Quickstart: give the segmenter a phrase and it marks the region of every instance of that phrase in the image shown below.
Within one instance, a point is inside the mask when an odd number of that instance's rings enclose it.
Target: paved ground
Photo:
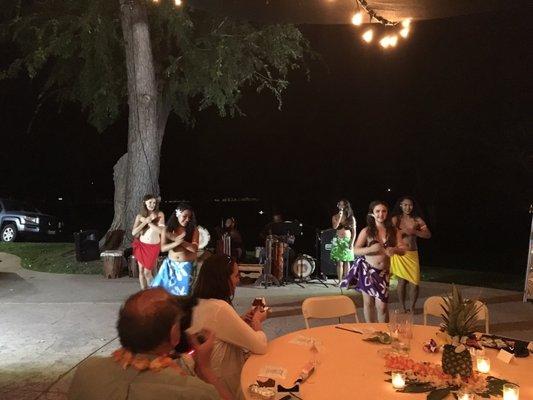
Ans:
[[[0,253],[0,377],[0,398],[7,400],[67,399],[65,395],[75,366],[86,357],[93,354],[108,354],[118,346],[114,327],[119,306],[131,294],[138,290],[137,280],[126,277],[107,281],[103,276],[48,274],[26,270],[20,267],[20,261],[16,256]],[[263,325],[270,339],[288,332],[305,328],[300,308],[304,298],[315,295],[337,294],[339,290],[331,285],[327,288],[320,284],[305,284],[303,289],[295,285],[265,289],[246,285],[239,287],[234,302],[238,310],[244,310],[256,296],[266,296],[268,302],[273,308],[272,317]],[[475,287],[463,287],[464,295],[473,298],[482,298],[489,306],[491,332],[527,340],[533,340],[533,303],[522,303],[522,293]],[[419,305],[429,296],[443,294],[449,290],[448,284],[422,282]],[[352,293],[358,307],[362,306],[361,297]],[[391,308],[397,307],[396,295],[393,290]],[[422,323],[420,309],[415,318],[415,323]],[[362,309],[357,312],[362,321]]]

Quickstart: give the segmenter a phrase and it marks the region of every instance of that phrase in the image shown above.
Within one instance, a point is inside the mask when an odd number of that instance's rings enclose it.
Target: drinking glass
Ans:
[[[392,338],[396,338],[398,335],[398,328],[399,330],[398,323],[398,319],[399,311],[400,310],[396,309],[389,312],[389,322],[388,324],[389,334]]]
[[[409,353],[410,349],[410,344],[412,337],[412,315],[408,313],[402,313],[395,309],[391,316],[389,326],[391,332],[392,344],[392,348],[396,351],[402,353]]]

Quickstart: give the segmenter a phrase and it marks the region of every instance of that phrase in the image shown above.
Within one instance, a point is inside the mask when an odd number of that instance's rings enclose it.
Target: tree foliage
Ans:
[[[149,13],[150,31],[158,88],[163,99],[184,122],[193,122],[194,111],[214,106],[222,116],[241,112],[238,105],[243,88],[269,89],[281,104],[281,94],[288,84],[287,77],[290,71],[301,66],[309,45],[298,29],[291,25],[257,26],[251,23],[232,20],[185,7],[177,8],[168,0],[157,3],[145,0],[131,0],[144,1]],[[24,72],[32,79],[39,77],[42,83],[41,102],[52,96],[62,101],[77,101],[88,115],[89,122],[101,131],[111,124],[127,107],[127,90],[124,42],[120,22],[120,4],[118,0],[53,0],[25,1],[19,0],[11,3],[3,10],[0,28],[1,41],[16,43],[17,55],[0,73],[0,79],[12,77]]]

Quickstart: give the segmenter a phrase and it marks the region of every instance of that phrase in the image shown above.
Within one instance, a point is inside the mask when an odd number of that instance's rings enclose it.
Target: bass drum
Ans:
[[[315,260],[311,256],[304,254],[298,256],[294,262],[293,262],[291,270],[294,277],[297,278],[307,279],[311,276],[315,269]]]

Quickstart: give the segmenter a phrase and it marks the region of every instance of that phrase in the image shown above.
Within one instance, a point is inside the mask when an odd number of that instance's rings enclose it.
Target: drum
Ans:
[[[123,256],[123,251],[117,250],[109,250],[101,253],[101,257],[103,260],[103,272],[105,277],[109,279],[114,279],[119,278],[123,268],[125,264],[125,260]]]
[[[273,276],[279,280],[283,279],[284,263],[284,254],[287,244],[280,241],[275,237],[273,235],[269,235],[266,240],[266,246],[267,265],[270,261],[270,272]]]
[[[314,258],[310,256],[305,254],[300,254],[293,263],[291,269],[292,273],[294,277],[299,278],[305,279],[311,276],[315,269],[315,262]]]

